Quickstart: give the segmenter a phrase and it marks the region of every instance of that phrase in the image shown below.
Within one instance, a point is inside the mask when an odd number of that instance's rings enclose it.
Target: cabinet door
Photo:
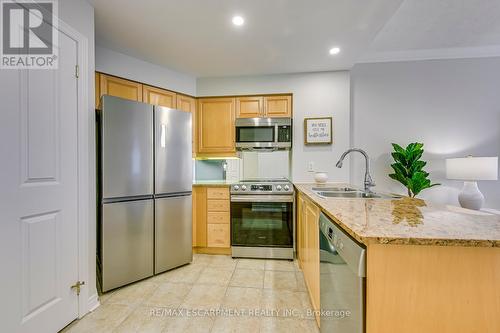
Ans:
[[[131,100],[142,102],[143,88],[142,84],[135,82],[100,73],[100,95],[109,95]]]
[[[217,247],[226,248],[230,247],[230,224],[207,224],[207,247]]]
[[[174,92],[145,85],[143,85],[143,102],[151,104],[156,105],[172,108],[176,108],[176,95]]]
[[[305,233],[304,208],[305,202],[302,194],[298,193],[297,198],[298,196],[297,203],[297,256],[301,269],[304,270],[304,263],[305,255],[304,253],[305,249],[304,245],[305,237]]]
[[[195,98],[189,96],[178,94],[176,99],[177,103],[177,109],[187,112],[195,113],[196,103],[196,102]]]
[[[95,109],[97,110],[99,109],[100,99],[100,73],[96,72],[95,73]]]
[[[199,153],[226,154],[235,152],[235,98],[205,98],[199,100],[197,112],[197,131],[198,135],[197,152]]]
[[[184,95],[178,94],[177,93],[176,99],[177,105],[177,109],[187,112],[190,112],[192,115],[192,141],[193,157],[195,157],[195,153],[197,149],[196,146],[196,136],[197,132],[196,125],[196,99],[192,97]]]
[[[264,108],[266,117],[292,117],[292,100],[290,95],[282,95],[280,96],[268,96],[264,97]]]
[[[192,201],[193,237],[193,247],[207,247],[207,208],[206,187],[195,186],[193,189],[192,196],[193,203]]]
[[[263,97],[256,96],[258,97],[240,97],[236,99],[236,110],[237,118],[247,118],[262,117],[264,113],[263,101]]]
[[[319,208],[311,202],[307,200],[306,204],[306,208],[305,216],[307,232],[306,233],[307,241],[306,239],[307,247],[307,274],[305,277],[310,295],[312,305],[314,310],[319,310],[320,306],[320,268],[319,245]],[[319,322],[319,318],[317,315],[315,319]]]

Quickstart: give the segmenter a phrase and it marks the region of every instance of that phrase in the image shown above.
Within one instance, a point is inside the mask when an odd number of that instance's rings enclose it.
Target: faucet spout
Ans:
[[[364,156],[365,160],[365,168],[364,187],[364,191],[367,192],[371,192],[371,187],[375,186],[375,184],[371,176],[370,171],[370,162],[368,154],[363,150],[358,148],[351,148],[344,152],[341,156],[339,160],[336,164],[336,168],[341,168],[343,164],[343,161],[348,154],[352,152],[358,152],[362,154]]]

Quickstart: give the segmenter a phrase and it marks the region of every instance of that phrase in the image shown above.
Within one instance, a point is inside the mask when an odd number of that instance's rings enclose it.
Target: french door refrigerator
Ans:
[[[100,203],[98,237],[98,253],[101,287],[103,292],[116,288],[192,261],[191,190],[192,177],[191,142],[191,113],[127,100],[110,96],[103,96],[101,102],[101,110],[98,120],[98,140],[99,150],[98,163],[99,173]]]

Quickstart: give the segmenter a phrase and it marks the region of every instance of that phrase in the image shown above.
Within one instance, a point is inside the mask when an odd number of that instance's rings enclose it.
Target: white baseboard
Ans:
[[[92,295],[91,295],[88,300],[88,306],[89,312],[91,312],[95,310],[96,308],[100,306],[99,298],[97,293],[96,293]]]

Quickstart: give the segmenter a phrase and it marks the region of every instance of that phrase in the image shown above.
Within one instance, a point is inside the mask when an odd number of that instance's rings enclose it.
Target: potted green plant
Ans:
[[[389,177],[401,183],[407,188],[408,196],[413,198],[423,190],[434,186],[441,185],[436,183],[432,184],[428,177],[429,173],[423,170],[427,163],[421,160],[424,151],[423,148],[424,144],[416,142],[417,143],[410,143],[405,149],[398,144],[392,143],[392,146],[394,150],[391,154],[395,162],[390,165],[394,171],[394,173],[389,174]]]

